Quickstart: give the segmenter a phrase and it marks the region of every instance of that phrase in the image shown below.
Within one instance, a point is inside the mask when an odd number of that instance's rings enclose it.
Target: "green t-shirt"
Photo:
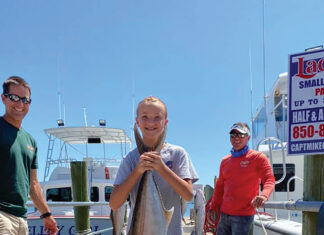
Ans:
[[[26,214],[27,210],[26,203],[30,189],[30,175],[31,169],[37,169],[37,146],[35,141],[28,133],[21,129],[18,129],[7,122],[0,116],[0,210],[16,216],[26,218]]]

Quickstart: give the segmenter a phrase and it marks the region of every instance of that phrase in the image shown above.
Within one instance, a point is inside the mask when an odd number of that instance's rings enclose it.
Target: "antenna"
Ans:
[[[266,108],[266,90],[265,73],[265,29],[264,31],[265,23],[265,15],[264,17],[265,11],[265,0],[263,0],[263,10],[262,14],[263,18],[262,17],[263,22],[262,26],[263,36],[263,72],[264,90],[264,131],[265,139],[267,136],[267,125]]]
[[[131,132],[130,135],[132,140],[131,143],[130,149],[133,149],[133,144],[132,144],[134,141],[133,135],[134,131],[134,128],[133,130],[135,123],[135,81],[133,77],[132,78],[132,124],[130,128]]]
[[[62,93],[58,92],[58,97],[59,111],[59,119],[62,119],[61,108],[61,94]]]
[[[67,122],[66,121],[66,114],[65,103],[63,103],[63,119],[66,125]]]
[[[132,128],[134,127],[135,121],[135,82],[133,77],[132,86]]]
[[[83,110],[84,118],[85,125],[87,128],[87,120],[86,113],[86,109],[84,106]]]
[[[250,42],[249,49],[249,59],[250,75],[250,94],[251,110],[251,129],[252,137],[254,133],[253,132],[253,96],[252,98],[253,91],[252,87],[253,83],[252,84],[253,79],[252,68],[251,49],[251,44]],[[254,146],[253,139],[254,138],[250,138],[252,139],[252,146]]]
[[[63,102],[63,120],[62,117],[62,92],[61,94],[62,86],[61,78],[60,63],[60,55],[58,55],[57,58],[57,70],[58,86],[58,102],[59,120],[62,120],[64,124],[65,120],[65,105]]]

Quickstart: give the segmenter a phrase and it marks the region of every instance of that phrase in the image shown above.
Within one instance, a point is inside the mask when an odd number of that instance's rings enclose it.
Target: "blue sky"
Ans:
[[[189,154],[200,177],[199,183],[213,185],[213,178],[218,175],[221,158],[227,154],[231,147],[228,134],[231,124],[238,121],[251,122],[250,67],[249,50],[251,54],[252,86],[252,109],[254,114],[263,100],[263,79],[262,0],[230,1],[209,0],[205,1],[182,0],[176,1],[150,1],[146,0],[132,1],[75,1],[19,1],[1,0],[0,5],[0,76],[1,84],[8,76],[17,75],[24,77],[32,87],[32,104],[28,115],[23,122],[23,128],[33,135],[38,142],[39,154],[39,180],[43,179],[48,140],[43,129],[55,127],[59,116],[58,91],[65,106],[65,121],[68,126],[84,126],[83,108],[86,108],[88,125],[97,125],[99,119],[106,119],[109,127],[122,128],[131,136],[133,100],[137,103],[148,95],[153,95],[162,99],[167,104],[169,116],[167,141],[184,147]],[[288,70],[288,55],[301,52],[307,48],[324,44],[323,20],[324,4],[319,0],[273,0],[265,2],[265,87],[268,92],[278,75]],[[0,113],[4,114],[4,107],[0,106]]]

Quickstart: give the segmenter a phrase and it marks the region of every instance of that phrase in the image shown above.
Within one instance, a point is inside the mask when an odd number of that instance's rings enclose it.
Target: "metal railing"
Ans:
[[[262,143],[268,143],[269,152],[269,156],[270,163],[273,169],[273,160],[272,151],[271,142],[277,142],[281,148],[282,154],[283,169],[283,173],[282,177],[278,180],[274,181],[276,185],[280,183],[285,180],[286,174],[286,156],[284,152],[284,147],[283,143],[279,139],[272,137],[268,137],[259,142],[259,143],[257,146],[257,150],[259,150]],[[276,201],[276,194],[275,189],[272,195],[273,195],[273,200]],[[277,221],[278,214],[277,216],[277,211],[275,208],[275,218]]]
[[[71,206],[94,206],[103,205],[108,206],[109,203],[107,202],[52,202],[48,201],[46,202],[49,207],[54,207]],[[34,207],[34,205],[32,201],[29,201],[26,203],[27,207]]]
[[[294,176],[290,178],[287,183],[287,199],[289,202],[290,198],[289,200],[290,196],[290,187],[289,189],[290,184],[293,179],[297,179],[303,182],[303,178],[302,180],[301,178],[297,176]],[[290,213],[288,210],[288,220],[290,220]]]
[[[324,201],[306,201],[299,200],[295,201],[270,201],[265,203],[263,207],[264,208],[280,209],[287,210],[292,210],[310,212],[319,212],[320,208],[324,202]]]

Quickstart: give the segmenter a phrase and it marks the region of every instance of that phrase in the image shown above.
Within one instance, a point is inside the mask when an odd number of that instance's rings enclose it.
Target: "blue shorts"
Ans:
[[[248,235],[254,219],[254,215],[250,216],[234,216],[221,213],[220,218],[217,229],[217,231],[216,235]]]

